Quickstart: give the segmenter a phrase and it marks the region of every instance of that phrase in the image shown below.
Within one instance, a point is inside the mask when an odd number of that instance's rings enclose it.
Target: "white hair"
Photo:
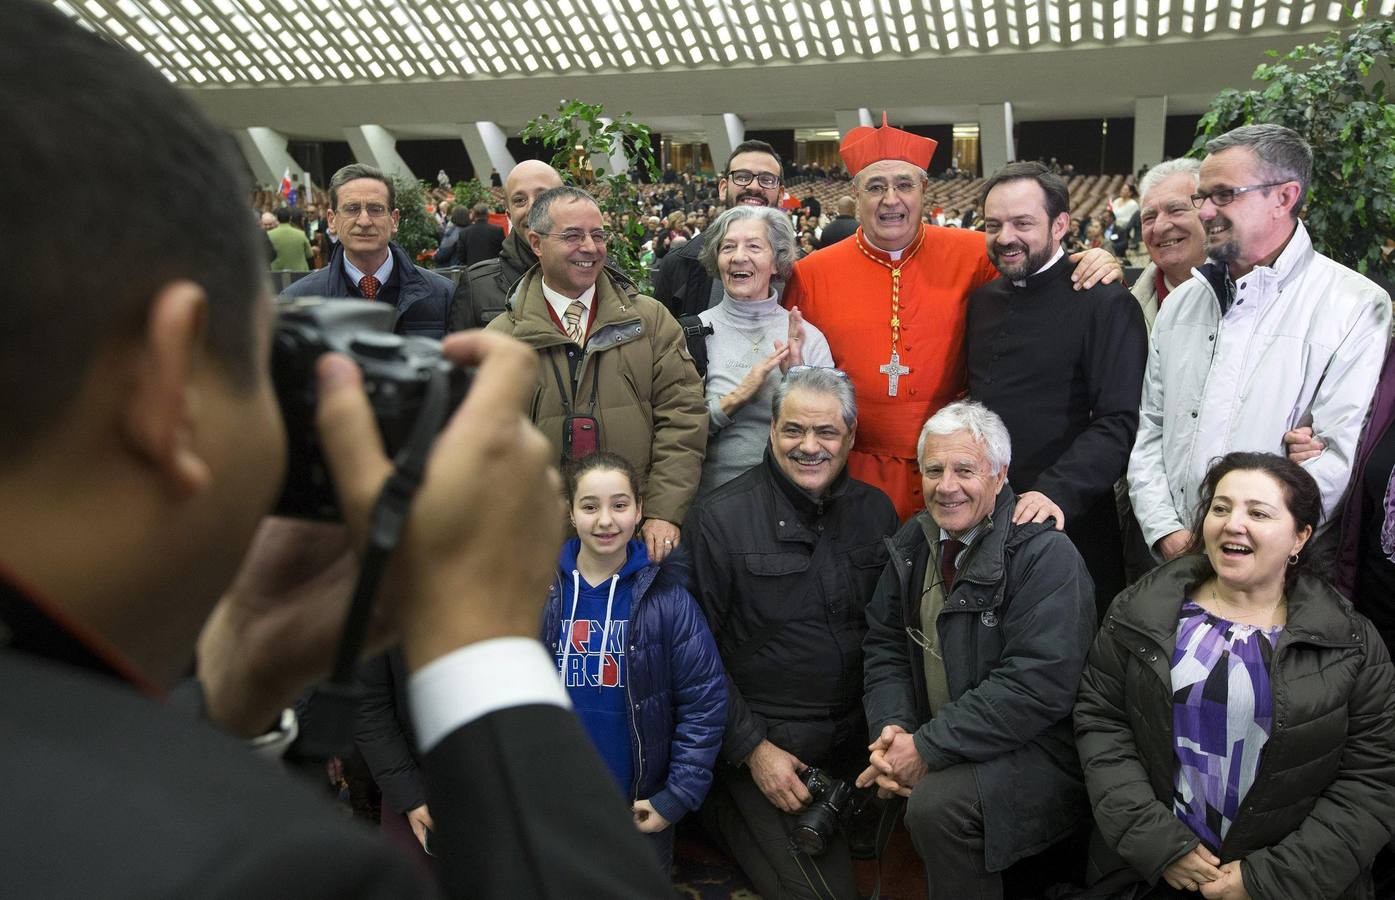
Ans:
[[[930,435],[950,435],[966,431],[981,445],[990,465],[990,474],[996,475],[1010,464],[1011,448],[1009,433],[1002,418],[980,403],[973,401],[958,401],[945,406],[931,416],[923,426],[917,442],[917,466],[922,464],[926,443]]]
[[[1141,202],[1143,197],[1163,181],[1177,175],[1189,175],[1193,183],[1193,192],[1199,188],[1199,181],[1200,161],[1193,158],[1181,158],[1162,162],[1147,171],[1139,183],[1138,198]]]

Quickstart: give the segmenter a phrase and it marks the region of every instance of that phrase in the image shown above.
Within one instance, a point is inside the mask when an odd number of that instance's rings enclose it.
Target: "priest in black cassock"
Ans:
[[[988,254],[1002,276],[978,289],[970,296],[966,337],[969,395],[1003,417],[1010,433],[1013,455],[1007,478],[1019,497],[1014,522],[1054,520],[1075,543],[1095,583],[1097,608],[1101,615],[1125,583],[1121,537],[1113,484],[1124,475],[1137,428],[1141,389],[1147,358],[1147,331],[1140,307],[1123,284],[1099,284],[1085,291],[1073,290],[1071,265],[1060,246],[1069,225],[1069,194],[1065,183],[1041,164],[1024,162],[1006,165],[985,184],[983,202]]]

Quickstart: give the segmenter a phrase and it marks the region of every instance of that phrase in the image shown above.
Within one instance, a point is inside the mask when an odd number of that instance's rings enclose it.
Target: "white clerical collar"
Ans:
[[[1051,268],[1063,257],[1065,252],[1063,247],[1058,246],[1056,253],[1051,257],[1050,261],[1033,273],[1033,275],[1040,274]],[[1026,284],[1026,279],[1014,280],[1013,284],[1019,287],[1024,287]]]
[[[385,261],[374,274],[380,285],[385,284],[393,269],[393,256],[390,249]],[[343,258],[344,270],[356,287],[366,275],[350,262],[346,253]]]
[[[897,250],[887,250],[881,247],[867,237],[864,230],[863,238],[869,246],[888,255],[891,261],[895,262],[900,260],[910,246],[909,244],[904,248]],[[911,243],[915,242],[914,236]]]
[[[543,294],[559,321],[565,321],[565,312],[573,302],[581,302],[585,308],[585,312],[582,317],[582,324],[583,330],[589,317],[592,302],[595,295],[596,289],[594,284],[576,298],[570,298],[554,290],[548,286],[544,277],[542,285]]]

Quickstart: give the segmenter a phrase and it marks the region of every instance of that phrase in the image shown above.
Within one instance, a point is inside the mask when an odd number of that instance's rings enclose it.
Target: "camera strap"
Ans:
[[[422,405],[408,439],[394,459],[394,468],[379,494],[370,517],[367,542],[329,680],[317,687],[310,702],[314,712],[303,727],[295,749],[300,758],[321,759],[344,752],[352,744],[354,723],[362,691],[355,676],[381,580],[406,523],[411,504],[423,476],[430,448],[446,417],[449,403],[449,377],[444,371],[430,370]]]
[[[880,895],[882,876],[882,860],[892,832],[905,803],[904,798],[894,797],[882,805],[875,834],[874,845],[877,876],[873,889],[867,900],[880,900]],[[825,896],[831,900],[839,900],[819,871],[816,859],[807,855],[791,840],[788,848],[806,883],[820,900]],[[823,888],[823,893],[815,884],[804,864],[808,861]]]

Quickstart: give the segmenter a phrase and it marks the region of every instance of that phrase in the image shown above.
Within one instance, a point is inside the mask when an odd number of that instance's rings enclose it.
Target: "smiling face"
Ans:
[[[1240,277],[1275,251],[1292,232],[1294,226],[1285,197],[1296,195],[1297,182],[1288,182],[1272,187],[1252,190],[1235,196],[1229,204],[1219,208],[1212,200],[1205,201],[1198,212],[1205,231],[1208,256],[1229,265],[1233,277]],[[1233,147],[1207,157],[1201,164],[1199,191],[1205,193],[1264,184],[1274,180],[1252,151],[1243,147]]]
[[[579,199],[560,199],[546,210],[551,221],[547,236],[529,232],[529,243],[538,256],[546,285],[567,297],[576,298],[595,284],[606,257],[606,243],[595,243],[590,233],[602,229],[602,217],[596,203]],[[576,244],[569,244],[564,235],[582,235],[582,240]]]
[[[927,434],[921,461],[922,488],[927,508],[937,525],[953,535],[959,535],[974,527],[992,512],[997,496],[1006,480],[1006,467],[993,475],[984,447],[966,430],[947,435]]]
[[[833,394],[794,388],[786,395],[778,416],[771,426],[771,440],[772,452],[779,467],[792,482],[814,497],[823,496],[843,469],[855,438],[856,424],[850,430],[845,423],[838,398]]]
[[[1227,473],[1219,482],[1202,524],[1202,535],[1206,553],[1220,581],[1230,590],[1251,591],[1272,588],[1283,581],[1288,558],[1302,549],[1313,531],[1308,525],[1299,530],[1289,510],[1282,486],[1275,478],[1263,471],[1239,469]]]
[[[1069,224],[1069,215],[1063,212],[1052,221],[1047,212],[1045,191],[1035,180],[1017,179],[998,184],[992,188],[985,201],[985,231],[988,256],[1003,276],[1013,280],[1021,280],[1041,269],[1054,255]]]
[[[731,222],[718,249],[717,265],[726,294],[737,300],[764,300],[770,296],[770,284],[774,269],[774,256],[768,237],[768,229],[764,221],[756,219],[744,219]]]
[[[896,160],[884,160],[872,164],[859,172],[854,187],[858,208],[858,218],[865,236],[878,248],[888,251],[903,250],[911,243],[921,226],[921,217],[927,184],[925,172],[912,164]]]
[[[616,469],[596,468],[585,472],[576,483],[571,511],[571,519],[584,549],[597,556],[604,557],[623,551],[634,535],[642,516],[641,504],[626,473]]]
[[[553,188],[563,186],[559,174],[547,164],[537,160],[527,160],[516,165],[504,183],[505,196],[512,229],[526,229],[526,221],[533,202],[540,195]]]
[[[1150,188],[1141,203],[1141,217],[1142,237],[1151,259],[1165,273],[1184,273],[1206,261],[1206,241],[1200,217],[1189,197],[1196,189],[1196,182],[1189,174],[1180,173],[1167,178]]]
[[[728,168],[729,172],[746,171],[758,176],[747,185],[741,187],[724,175],[718,182],[719,192],[727,208],[742,204],[749,205],[774,206],[778,204],[783,188],[780,182],[769,188],[760,187],[758,179],[761,174],[768,174],[780,179],[781,171],[779,163],[775,158],[764,152],[755,151],[738,154],[732,158]]]

